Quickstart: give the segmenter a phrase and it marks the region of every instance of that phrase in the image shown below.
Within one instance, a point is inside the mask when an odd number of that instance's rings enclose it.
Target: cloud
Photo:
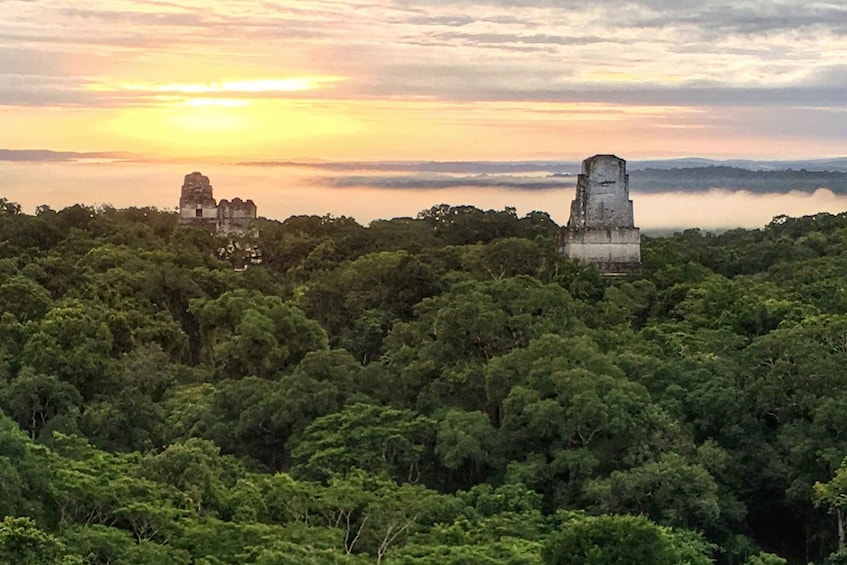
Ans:
[[[96,97],[86,93],[84,84],[77,79],[66,77],[20,74],[0,74],[0,105],[17,106],[84,106],[97,105],[98,101]]]
[[[407,190],[436,190],[456,188],[488,188],[522,190],[558,190],[575,187],[576,181],[575,176],[559,177],[522,177],[483,175],[471,176],[444,176],[436,177],[419,175],[389,176],[376,176],[359,175],[355,176],[321,177],[313,179],[313,184],[338,188],[369,188]]]
[[[444,100],[467,101],[522,101],[660,106],[721,107],[847,107],[847,74],[838,74],[838,67],[828,67],[826,72],[807,84],[783,86],[748,85],[729,85],[712,81],[694,81],[675,84],[659,84],[638,80],[637,74],[631,83],[623,84],[613,82],[605,84],[596,81],[580,83],[573,70],[555,74],[551,68],[504,64],[458,64],[429,65],[407,64],[379,68],[379,79],[363,88],[364,93],[377,96],[397,96],[404,95],[429,96]]]
[[[443,16],[414,16],[405,21],[406,23],[414,25],[432,26],[462,27],[470,24],[475,20],[469,16],[463,15],[453,16],[445,15]]]
[[[88,160],[138,160],[143,159],[143,156],[126,152],[83,152],[63,151],[41,150],[20,150],[0,149],[0,161],[13,162],[76,162]]]
[[[547,112],[553,123],[586,126],[598,140],[612,128],[608,121],[629,119],[628,135],[639,130],[667,136],[675,146],[677,133],[694,131],[749,137],[753,131],[783,139],[813,137],[831,141],[845,125],[843,111],[847,106],[847,4],[829,1],[763,0],[610,0],[586,4],[583,0],[449,0],[423,3],[415,0],[96,0],[83,3],[60,0],[48,2],[0,2],[0,106],[102,108],[179,106],[186,104],[260,104],[259,100],[297,99],[346,105],[364,131],[390,130],[394,123],[392,113],[398,101],[421,103],[420,122],[517,131],[529,136],[543,128],[552,139],[552,126],[539,121],[537,112]],[[300,76],[344,76],[344,82],[296,92],[277,89],[198,92],[165,92],[162,86],[279,80]],[[520,111],[499,115],[494,111],[501,102],[523,106]],[[368,122],[377,113],[384,122]],[[586,111],[573,105],[595,105]]]
[[[214,20],[204,16],[202,12],[190,12],[186,11],[172,12],[150,12],[102,9],[91,9],[74,7],[72,8],[62,8],[58,10],[59,14],[72,19],[96,20],[109,25],[124,24],[131,24],[135,26],[159,26],[197,28],[206,28],[214,24]]]
[[[516,46],[535,46],[539,51],[554,46],[568,46],[613,43],[630,44],[633,40],[624,40],[606,36],[590,35],[505,33],[481,32],[474,33],[466,32],[440,32],[432,35],[427,38],[447,45],[454,42],[481,47],[493,47],[505,49],[512,49]]]
[[[843,31],[847,28],[847,9],[831,3],[753,2],[740,6],[725,1],[613,0],[590,6],[571,0],[489,0],[485,2],[447,1],[423,7],[419,2],[376,0],[369,2],[272,2],[245,0],[238,2],[141,2],[96,0],[83,6],[32,2],[25,11],[0,6],[0,38],[8,49],[28,49],[61,56],[90,45],[124,50],[128,61],[200,56],[209,65],[229,60],[321,66],[327,74],[348,74],[365,86],[363,95],[431,95],[440,98],[523,99],[536,93],[544,100],[570,100],[567,94],[545,96],[545,90],[576,90],[590,97],[597,83],[611,85],[622,80],[652,86],[665,95],[686,95],[686,90],[664,88],[662,73],[675,74],[674,85],[708,80],[724,87],[736,87],[761,73],[774,87],[792,86],[772,74],[778,57],[787,76],[813,75],[826,63],[819,45],[830,32],[832,41],[844,47]],[[766,43],[732,45],[735,34],[772,34]],[[448,76],[437,76],[447,60],[453,63],[452,83],[437,84]],[[34,73],[7,56],[6,72]],[[478,93],[460,83],[474,80],[492,94]],[[527,76],[540,86],[546,81],[547,88],[524,88]],[[798,31],[814,26],[815,36],[802,36]],[[753,70],[746,80],[742,73],[745,68]]]
[[[754,0],[742,3],[724,0],[608,0],[590,5],[589,10],[583,0],[447,0],[438,4],[442,7],[469,10],[481,4],[520,13],[531,9],[557,15],[590,11],[596,14],[595,21],[608,23],[613,29],[642,28],[658,29],[672,27],[687,27],[711,36],[730,33],[759,34],[777,31],[794,31],[810,27],[822,29],[843,30],[847,25],[847,7],[831,2],[809,2],[799,3],[794,0]],[[414,0],[396,0],[395,5],[413,5]]]
[[[817,67],[813,73],[811,78],[818,84],[847,88],[847,64],[832,64],[819,67]]]
[[[66,48],[82,45],[109,45],[119,48],[133,48],[143,51],[159,48],[178,49],[240,43],[253,39],[307,37],[314,40],[330,34],[331,14],[320,17],[315,12],[294,8],[270,10],[270,3],[247,1],[228,4],[221,2],[206,2],[196,3],[179,1],[174,3],[119,0],[109,2],[94,0],[84,8],[75,5],[62,7],[61,3],[34,3],[24,11],[0,6],[0,35],[9,47],[27,46],[49,51],[61,51]]]
[[[581,169],[581,162],[573,161],[367,161],[249,161],[236,163],[241,166],[253,166],[295,168],[307,168],[317,170],[339,172],[389,172],[469,174],[478,179],[480,175],[489,175],[525,173],[564,173],[577,174]]]
[[[193,83],[132,83],[111,85],[98,83],[79,78],[21,74],[0,74],[0,105],[14,106],[110,107],[166,106],[183,105],[187,106],[210,105],[245,105],[247,100],[305,98],[314,96],[314,89],[329,88],[336,83],[343,81],[343,77],[329,76],[295,76],[246,80],[201,82]]]
[[[694,26],[706,36],[713,37],[733,33],[753,35],[787,31],[796,32],[813,27],[820,31],[825,30],[837,31],[847,29],[847,7],[829,3],[760,0],[756,2],[741,4],[734,2],[675,2],[659,0],[647,0],[641,4],[654,10],[651,15],[635,20],[634,25],[646,27],[669,26]]]

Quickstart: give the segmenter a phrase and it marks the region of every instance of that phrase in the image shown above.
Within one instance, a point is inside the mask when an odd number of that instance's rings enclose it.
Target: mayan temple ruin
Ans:
[[[213,196],[212,186],[208,177],[196,171],[185,176],[179,203],[179,225],[205,226],[215,233],[222,236],[239,235],[247,235],[255,232],[253,224],[257,216],[257,208],[252,200],[243,201],[239,198],[235,198],[231,201],[224,199],[217,203]]]
[[[634,226],[633,204],[629,197],[629,180],[626,170],[626,161],[614,155],[596,155],[583,161],[576,188],[576,199],[572,202],[569,222],[560,232],[559,251],[565,257],[583,262],[597,264],[601,271],[608,274],[617,274],[631,271],[640,265],[640,231]]]

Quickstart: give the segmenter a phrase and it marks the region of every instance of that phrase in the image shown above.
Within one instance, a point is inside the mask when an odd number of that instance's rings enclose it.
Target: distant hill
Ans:
[[[751,170],[744,168],[722,165],[709,166],[674,168],[670,169],[650,168],[630,171],[630,189],[637,192],[702,191],[717,188],[731,190],[745,190],[756,193],[783,193],[795,190],[811,192],[820,188],[827,188],[836,193],[847,193],[847,171],[824,171],[801,169],[775,170]]]
[[[628,167],[630,171],[646,169],[679,169],[697,167],[724,166],[755,171],[773,171],[796,170],[847,172],[847,156],[838,158],[776,161],[736,159],[724,160],[718,160],[702,158],[686,158],[662,160],[628,161]]]

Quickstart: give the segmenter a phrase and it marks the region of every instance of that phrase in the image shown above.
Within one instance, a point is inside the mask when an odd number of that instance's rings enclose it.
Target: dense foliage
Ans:
[[[40,208],[32,216],[0,198],[0,563],[257,563],[524,564],[687,563],[763,564],[844,562],[844,513],[847,501],[847,215],[777,218],[763,229],[708,234],[693,230],[644,242],[642,272],[606,279],[593,268],[562,260],[555,251],[556,224],[546,215],[439,205],[416,217],[359,224],[347,218],[301,216],[259,225],[263,264],[244,267],[245,241],[229,247],[200,229],[177,227],[175,214],[151,209]]]

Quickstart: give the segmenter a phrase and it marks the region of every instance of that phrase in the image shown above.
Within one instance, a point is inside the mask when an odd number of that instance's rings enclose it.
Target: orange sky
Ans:
[[[471,159],[580,158],[595,153],[616,153],[631,158],[690,155],[765,158],[812,157],[842,155],[847,114],[847,9],[838,3],[759,0],[747,3],[685,0],[612,0],[596,3],[545,0],[413,2],[409,0],[293,1],[241,0],[93,0],[83,3],[68,0],[0,1],[0,148],[154,153],[171,157],[378,159]]]

